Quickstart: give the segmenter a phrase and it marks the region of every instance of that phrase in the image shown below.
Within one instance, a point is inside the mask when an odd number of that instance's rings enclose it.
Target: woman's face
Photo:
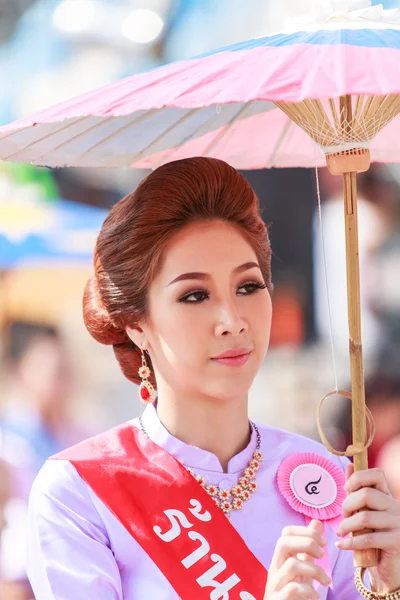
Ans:
[[[272,310],[271,299],[262,276],[254,250],[235,227],[220,220],[189,225],[173,237],[165,250],[162,267],[149,289],[149,316],[142,328],[144,333],[145,348],[149,350],[156,376],[158,387],[162,387],[161,378],[173,390],[181,394],[225,400],[246,396],[268,349]],[[232,350],[248,354],[248,358],[243,357],[230,361],[216,361],[215,357]]]

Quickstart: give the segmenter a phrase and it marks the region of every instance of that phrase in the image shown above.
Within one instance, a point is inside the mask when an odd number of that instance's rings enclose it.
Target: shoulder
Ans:
[[[103,521],[95,505],[96,501],[92,492],[89,487],[79,475],[72,464],[67,461],[48,459],[36,477],[30,492],[29,501],[29,523],[30,535],[46,535],[49,539],[54,540],[68,528],[70,535],[81,532],[103,544],[108,545],[108,535]]]
[[[130,420],[94,436],[88,438],[70,447],[51,457],[52,460],[83,461],[100,461],[103,459],[111,460],[129,454],[132,449],[136,446],[136,435],[138,431],[136,420]]]
[[[48,459],[39,472],[35,479],[30,492],[30,505],[38,506],[43,503],[56,502],[66,504],[72,501],[88,502],[90,501],[86,485],[77,472],[72,464],[67,460]]]
[[[96,472],[101,465],[106,463],[109,470],[114,465],[120,464],[121,459],[129,455],[135,443],[135,434],[138,430],[133,421],[129,421],[76,444],[49,458],[45,463],[36,477],[30,492],[30,505],[39,511],[41,505],[58,507],[63,506],[89,513],[94,509],[93,502],[93,492],[81,474],[87,471]],[[103,473],[103,468],[98,471]]]
[[[270,456],[277,461],[281,461],[290,455],[298,453],[309,453],[316,454],[331,461],[343,471],[345,471],[346,466],[349,462],[349,458],[334,455],[327,450],[323,444],[311,438],[281,429],[264,425],[256,424],[261,434],[261,441],[262,451],[265,456]]]

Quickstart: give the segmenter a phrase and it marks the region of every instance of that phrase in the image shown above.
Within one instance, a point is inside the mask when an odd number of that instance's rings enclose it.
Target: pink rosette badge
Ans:
[[[298,453],[287,457],[280,465],[277,475],[277,481],[280,492],[292,509],[304,515],[307,524],[313,519],[317,519],[323,522],[327,522],[334,532],[342,520],[342,504],[346,496],[344,488],[345,478],[343,471],[331,461],[317,454],[311,453]],[[331,576],[331,568],[328,550],[326,548],[324,557],[315,561]]]
[[[303,514],[311,519],[317,519],[325,521],[341,516],[341,508],[346,495],[344,488],[345,478],[343,471],[331,461],[317,454],[311,453],[298,453],[287,457],[280,465],[277,476],[278,487],[282,495],[294,510]]]

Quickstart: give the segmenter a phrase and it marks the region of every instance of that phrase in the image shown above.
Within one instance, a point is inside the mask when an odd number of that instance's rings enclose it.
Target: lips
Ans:
[[[237,357],[246,355],[250,354],[251,350],[247,348],[239,348],[235,349],[232,349],[225,352],[215,357],[213,357],[213,360],[218,360],[228,358],[237,358]]]
[[[251,354],[251,351],[247,349],[236,349],[224,353],[218,357],[212,359],[213,362],[228,367],[240,367],[244,366],[247,362]]]

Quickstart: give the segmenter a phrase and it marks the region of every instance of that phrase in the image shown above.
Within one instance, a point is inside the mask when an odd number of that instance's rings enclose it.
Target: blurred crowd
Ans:
[[[95,343],[84,329],[81,313],[81,300],[84,283],[91,273],[91,255],[95,237],[106,212],[118,199],[135,187],[147,172],[107,170],[54,170],[2,165],[0,169],[0,600],[32,600],[24,564],[28,497],[31,484],[47,457],[82,439],[137,415],[141,409],[135,387],[122,379],[111,350]],[[342,179],[330,176],[326,169],[318,170],[321,198],[319,209],[313,170],[286,169],[243,172],[260,199],[263,217],[269,225],[273,250],[274,312],[269,353],[249,395],[252,418],[318,439],[315,412],[320,398],[334,388],[350,390]],[[141,9],[137,0],[82,0],[81,5],[74,0],[0,0],[9,24],[0,23],[0,68],[11,85],[0,93],[0,121],[11,120],[60,99],[60,93],[71,95],[126,75],[267,32],[269,3],[259,0],[249,3],[230,0],[155,0],[147,4],[160,20],[148,20],[148,41],[136,40],[129,11]],[[375,165],[358,179],[362,319],[367,401],[376,423],[376,435],[369,451],[370,465],[384,467],[394,496],[400,497],[400,175],[396,166]],[[339,397],[330,398],[323,412],[323,427],[332,444],[341,451],[351,442],[351,407],[349,401]],[[105,35],[101,24],[116,4],[120,7],[110,25],[114,35]],[[78,6],[85,4],[85,23],[73,19]],[[74,222],[64,201],[74,202],[72,211],[80,214]]]
[[[8,381],[4,382],[7,392],[0,420],[1,492],[0,496],[1,522],[0,567],[4,586],[8,586],[7,594],[2,590],[1,598],[30,598],[30,593],[25,574],[24,562],[26,535],[27,503],[32,482],[45,460],[65,447],[79,441],[85,435],[70,421],[68,402],[71,392],[72,374],[66,351],[55,330],[27,323],[13,323],[10,327],[9,335],[12,343],[8,354],[3,359]]]

